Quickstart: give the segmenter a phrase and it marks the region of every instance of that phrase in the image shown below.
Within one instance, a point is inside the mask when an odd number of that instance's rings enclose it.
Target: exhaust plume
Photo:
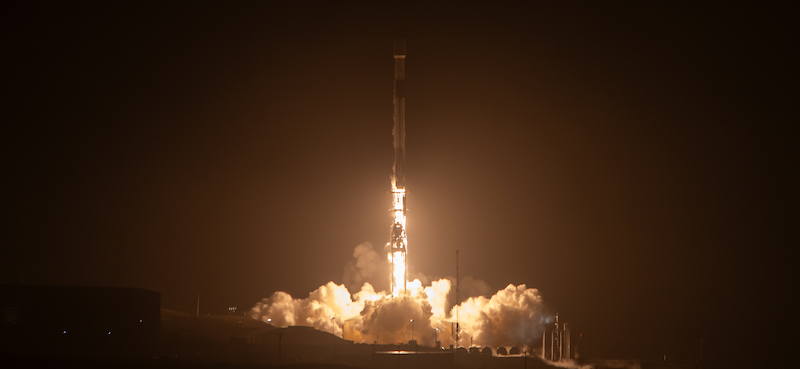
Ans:
[[[358,343],[394,344],[407,342],[413,338],[421,345],[433,346],[438,339],[442,346],[467,346],[471,344],[488,347],[529,347],[541,337],[544,321],[542,314],[542,299],[537,290],[523,285],[509,285],[488,298],[489,286],[483,281],[470,278],[461,279],[469,298],[457,305],[450,306],[454,293],[451,279],[437,279],[426,286],[418,279],[408,282],[406,290],[396,295],[383,291],[376,291],[369,280],[380,280],[387,267],[387,259],[376,252],[370,243],[363,243],[354,249],[353,258],[345,268],[344,284],[329,282],[311,293],[305,298],[294,298],[287,293],[278,291],[254,305],[248,314],[251,318],[269,322],[276,327],[295,325],[312,327]],[[460,309],[460,342],[455,342],[453,331],[457,309]],[[351,295],[353,287],[363,282],[358,291]]]
[[[537,289],[527,288],[524,284],[517,286],[510,284],[504,289],[499,291],[489,299],[482,296],[468,299],[460,305],[460,313],[462,332],[462,340],[470,340],[474,345],[496,347],[502,346],[506,347],[526,345],[541,337],[543,327],[542,310],[542,301]]]

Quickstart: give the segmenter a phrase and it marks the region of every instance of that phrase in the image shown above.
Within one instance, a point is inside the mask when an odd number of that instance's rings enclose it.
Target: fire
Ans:
[[[406,290],[407,272],[406,262],[407,240],[406,229],[405,198],[406,192],[404,188],[398,188],[393,185],[393,202],[392,211],[394,216],[394,220],[392,228],[391,239],[388,245],[389,250],[388,257],[391,267],[391,292],[393,296],[398,296],[402,290]]]
[[[405,252],[396,251],[391,254],[390,261],[392,264],[392,296],[398,296],[402,288],[404,291],[405,277]]]

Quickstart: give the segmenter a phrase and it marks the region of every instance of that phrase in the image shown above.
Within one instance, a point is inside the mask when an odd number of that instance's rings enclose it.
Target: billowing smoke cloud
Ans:
[[[419,273],[420,278],[408,282],[407,290],[396,296],[376,291],[370,281],[381,283],[384,278],[388,288],[388,264],[385,257],[378,254],[369,242],[355,247],[352,260],[345,269],[344,284],[340,285],[330,282],[313,291],[306,298],[296,299],[284,292],[276,292],[256,304],[248,313],[250,317],[267,322],[279,327],[294,325],[313,327],[356,342],[385,344],[406,342],[413,339],[422,345],[434,346],[435,340],[441,341],[441,346],[456,345],[454,331],[456,323],[460,321],[460,346],[478,345],[492,347],[528,346],[540,339],[543,327],[542,300],[537,290],[521,285],[510,285],[488,298],[490,291],[487,283],[467,277],[462,279],[459,297],[466,300],[458,306],[450,306],[454,296],[452,277],[427,282],[427,277]],[[361,289],[351,295],[355,288]]]
[[[516,286],[510,284],[504,289],[499,291],[489,299],[482,296],[475,298],[470,298],[458,307],[453,307],[453,314],[459,307],[462,333],[462,342],[468,338],[474,345],[495,347],[502,346],[508,347],[531,343],[541,337],[544,322],[542,316],[542,301],[537,289],[529,289],[524,284]]]
[[[370,299],[375,298],[371,285],[365,284],[361,292],[357,293],[355,302],[351,297],[350,292],[342,285],[337,285],[331,281],[309,294],[308,298],[302,299],[294,299],[287,293],[279,291],[257,303],[249,312],[250,316],[280,327],[295,326],[306,326],[313,327],[319,330],[329,332],[342,337],[343,318],[357,315],[363,309],[364,301],[359,298]]]
[[[431,319],[433,315],[431,305],[427,300],[407,295],[401,295],[395,297],[383,298],[367,304],[362,312],[362,340],[369,342],[405,342],[411,340],[415,330],[417,335],[413,338],[424,344],[432,345],[434,336],[431,332]]]
[[[343,282],[347,289],[352,291],[360,289],[367,282],[379,290],[386,290],[389,286],[389,263],[386,257],[379,254],[370,242],[365,242],[355,247],[352,260],[348,262],[344,269]]]

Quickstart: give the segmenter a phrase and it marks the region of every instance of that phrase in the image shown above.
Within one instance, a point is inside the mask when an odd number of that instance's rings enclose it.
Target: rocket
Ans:
[[[393,100],[394,110],[393,118],[394,122],[393,135],[394,141],[395,157],[393,169],[392,188],[393,205],[392,209],[394,221],[392,226],[389,247],[389,258],[391,265],[391,290],[393,295],[398,295],[400,291],[406,289],[408,268],[406,264],[407,238],[406,234],[405,169],[405,88],[404,63],[406,54],[405,45],[405,39],[396,39],[394,45],[394,58],[395,62],[394,79],[394,96]]]
[[[394,188],[405,188],[405,91],[404,84],[405,80],[404,73],[404,63],[406,55],[405,46],[405,39],[396,39],[394,45],[394,57],[395,61],[394,82],[394,96],[393,100],[394,110],[394,127],[393,131],[395,152],[394,173]]]

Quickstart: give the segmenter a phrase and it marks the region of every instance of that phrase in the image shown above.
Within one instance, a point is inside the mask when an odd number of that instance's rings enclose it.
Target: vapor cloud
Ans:
[[[380,290],[384,290],[388,289],[389,276],[389,263],[386,258],[378,253],[370,242],[365,242],[355,247],[353,253],[353,259],[348,262],[344,269],[343,284],[351,291],[359,290],[366,282]]]
[[[313,327],[321,331],[330,332],[345,339],[363,343],[403,343],[413,339],[422,345],[434,346],[436,339],[443,345],[499,347],[525,347],[540,339],[543,328],[542,299],[537,290],[523,285],[509,285],[488,298],[491,289],[485,282],[468,277],[462,278],[459,297],[464,299],[459,305],[451,306],[454,296],[453,286],[454,278],[444,278],[430,281],[421,273],[415,274],[418,278],[408,282],[407,290],[395,297],[373,287],[374,283],[388,287],[388,266],[385,255],[380,255],[368,241],[355,247],[352,260],[344,268],[344,284],[329,282],[311,293],[305,298],[295,298],[284,292],[277,292],[257,303],[247,314],[251,317],[281,327],[296,325]],[[460,342],[456,343],[455,324],[460,321]]]

